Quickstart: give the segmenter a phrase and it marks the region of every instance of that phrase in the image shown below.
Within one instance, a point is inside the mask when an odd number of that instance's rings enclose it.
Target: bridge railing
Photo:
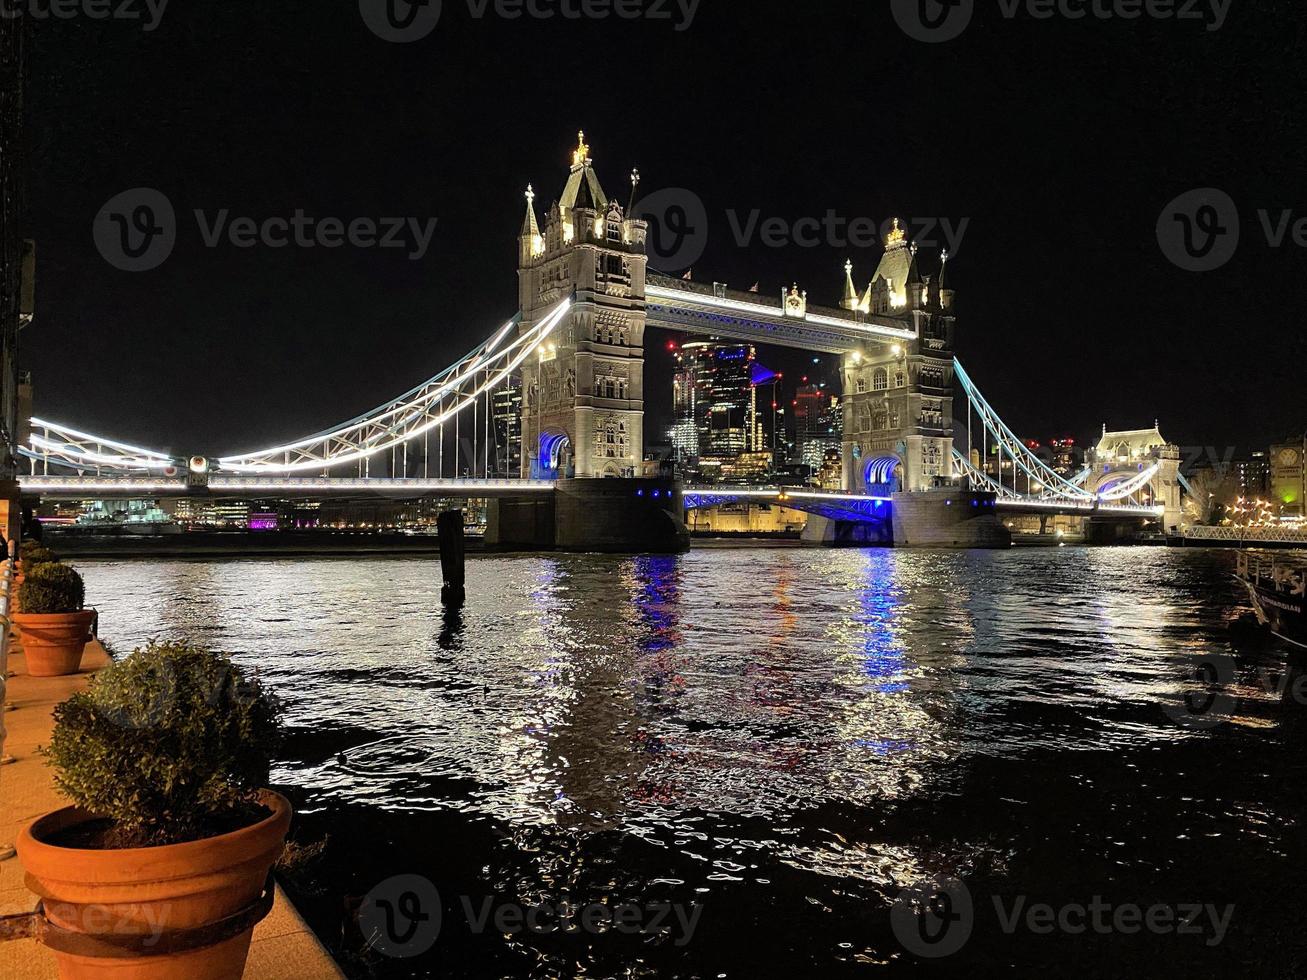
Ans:
[[[1230,542],[1252,544],[1299,544],[1307,547],[1307,528],[1247,527],[1223,527],[1193,526],[1184,529],[1183,536],[1186,541],[1201,542]]]

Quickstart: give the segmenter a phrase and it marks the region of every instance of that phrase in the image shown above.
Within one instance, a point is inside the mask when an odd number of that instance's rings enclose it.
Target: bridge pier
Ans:
[[[689,534],[683,520],[684,500],[681,485],[667,480],[625,479],[575,479],[559,481],[555,494],[528,498],[509,498],[489,501],[487,547],[502,550],[552,550],[630,554],[676,554],[690,550]]]
[[[894,494],[892,503],[894,542],[897,547],[922,548],[971,548],[990,549],[1011,547],[1011,534],[998,517],[995,494],[967,491],[947,488]]]
[[[801,538],[806,544],[833,547],[961,548],[1006,548],[1011,546],[1012,535],[996,515],[996,495],[951,489],[934,490],[893,494],[889,517],[879,520],[844,519],[812,514]]]

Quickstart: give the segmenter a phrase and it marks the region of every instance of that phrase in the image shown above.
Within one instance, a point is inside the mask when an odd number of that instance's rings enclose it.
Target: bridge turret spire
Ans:
[[[843,295],[841,302],[841,307],[847,310],[857,310],[861,302],[853,280],[853,261],[847,260],[845,266],[846,280]]]
[[[525,194],[527,205],[522,231],[523,236],[539,235],[539,228],[534,203],[536,195],[532,185],[529,183]]]
[[[520,262],[523,266],[543,254],[545,250],[544,238],[540,231],[534,206],[535,193],[532,185],[529,184],[526,193],[526,211],[520,236]]]
[[[628,219],[635,218],[635,209],[641,176],[638,168],[634,168],[630,176],[631,184],[631,193],[626,215]]]
[[[950,258],[950,254],[946,248],[941,254],[941,263],[938,283],[940,306],[947,311],[953,306],[954,292],[949,285],[947,274],[947,266]]]
[[[593,161],[590,156],[590,147],[585,141],[583,130],[578,136],[578,147],[573,151],[571,169],[560,204],[564,212],[565,219],[570,221],[569,211],[576,208],[583,208],[598,212],[605,212],[609,202],[600,184],[592,165]]]

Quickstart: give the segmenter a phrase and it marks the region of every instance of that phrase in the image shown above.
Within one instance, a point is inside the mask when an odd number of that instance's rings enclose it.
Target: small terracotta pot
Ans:
[[[61,980],[241,980],[254,925],[211,946],[150,956],[148,946],[169,934],[217,923],[245,909],[259,898],[272,865],[281,854],[291,818],[291,804],[281,795],[266,790],[259,799],[272,812],[265,820],[237,831],[205,840],[158,847],[116,850],[85,850],[48,844],[48,838],[95,817],[77,808],[66,808],[46,815],[22,831],[16,845],[29,888],[43,899],[46,916],[53,927],[87,936],[142,937],[142,953],[98,957],[54,950]]]
[[[78,672],[84,648],[89,640],[96,615],[95,610],[84,610],[76,613],[58,614],[38,614],[16,613],[12,619],[19,629],[29,675],[36,677],[49,677],[69,675]]]

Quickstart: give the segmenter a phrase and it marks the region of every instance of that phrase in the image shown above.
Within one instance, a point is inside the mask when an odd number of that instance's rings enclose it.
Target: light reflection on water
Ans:
[[[375,804],[471,807],[514,821],[638,822],[646,809],[678,806],[778,817],[827,797],[897,796],[945,774],[959,756],[1129,746],[1190,736],[1152,707],[1174,685],[1177,655],[1220,642],[1226,610],[1239,600],[1233,585],[1201,602],[1189,580],[1216,559],[1166,551],[1067,550],[962,554],[894,551],[707,550],[683,558],[477,557],[468,564],[469,605],[458,628],[442,622],[438,563],[430,560],[81,562],[107,638],[124,651],[152,637],[191,636],[256,667],[286,700],[290,727],[367,733],[345,757],[278,773],[286,781]],[[468,780],[477,787],[471,797],[413,799],[414,774]]]
[[[468,563],[468,607],[458,622],[441,615],[439,562],[421,559],[80,562],[106,638],[124,652],[152,637],[191,636],[255,667],[286,701],[293,740],[274,777],[316,800],[400,812],[452,811],[505,826],[527,853],[544,827],[582,836],[609,830],[703,864],[700,892],[730,881],[767,889],[780,868],[868,886],[881,896],[944,866],[1002,871],[1028,841],[1005,841],[997,808],[986,831],[928,815],[977,791],[967,783],[997,768],[1005,782],[982,788],[994,808],[1039,805],[1040,786],[1022,777],[1027,765],[1085,787],[1103,780],[1104,753],[1146,753],[1243,730],[1230,725],[1214,736],[1174,723],[1162,708],[1180,689],[1181,665],[1203,651],[1228,649],[1227,622],[1244,600],[1229,576],[1231,553],[1157,550],[1071,549],[967,553],[766,549],[699,551],[677,559],[562,556],[473,557]],[[894,806],[924,822],[891,832],[875,830]],[[528,891],[547,873],[514,865],[502,872]],[[1280,705],[1254,703],[1273,730]],[[1129,845],[1134,825],[1102,831]],[[640,873],[687,877],[652,863]],[[1141,847],[1138,860],[1153,867],[1162,859]]]

